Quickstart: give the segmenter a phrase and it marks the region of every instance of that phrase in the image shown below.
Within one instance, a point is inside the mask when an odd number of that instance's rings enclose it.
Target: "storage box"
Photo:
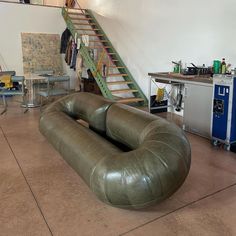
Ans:
[[[150,113],[154,114],[153,113],[167,112],[168,100],[164,100],[159,102],[157,101],[156,100],[156,95],[154,95],[150,97]]]

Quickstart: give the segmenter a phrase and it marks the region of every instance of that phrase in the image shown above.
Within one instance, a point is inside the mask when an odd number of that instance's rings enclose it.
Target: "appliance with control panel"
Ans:
[[[214,75],[213,80],[213,96],[212,119],[211,127],[212,135],[212,140],[214,145],[216,146],[221,143],[224,144],[224,148],[227,150],[230,150],[230,145],[236,141],[236,77],[233,75]]]

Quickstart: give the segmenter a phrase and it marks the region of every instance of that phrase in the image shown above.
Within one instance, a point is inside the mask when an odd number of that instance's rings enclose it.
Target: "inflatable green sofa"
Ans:
[[[40,122],[40,131],[61,155],[64,159],[83,179],[100,200],[115,207],[137,209],[153,205],[164,200],[173,194],[183,183],[190,169],[191,157],[191,152],[189,143],[182,130],[178,127],[162,118],[123,104],[116,103],[97,95],[81,92],[64,97],[56,101],[48,106],[41,115]],[[83,120],[89,123],[87,127],[81,124],[78,120]]]

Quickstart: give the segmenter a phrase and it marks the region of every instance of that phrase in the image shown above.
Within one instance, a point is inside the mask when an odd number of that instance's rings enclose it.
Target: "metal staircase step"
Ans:
[[[116,74],[108,74],[107,77],[124,77],[129,75],[127,74],[122,74],[118,73]]]
[[[126,103],[124,104],[133,103],[142,102],[145,100],[141,98],[132,97],[134,98],[118,98],[116,101],[119,103]]]
[[[133,82],[131,81],[114,81],[112,82],[107,82],[107,85],[124,85],[133,84]]]
[[[113,94],[128,93],[134,93],[139,91],[135,89],[119,89],[117,90],[111,90],[112,95]]]

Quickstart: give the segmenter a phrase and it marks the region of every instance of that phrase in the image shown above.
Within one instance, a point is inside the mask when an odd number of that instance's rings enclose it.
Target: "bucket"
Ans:
[[[218,60],[214,60],[213,65],[213,73],[216,74],[220,74],[220,70],[221,62]]]

